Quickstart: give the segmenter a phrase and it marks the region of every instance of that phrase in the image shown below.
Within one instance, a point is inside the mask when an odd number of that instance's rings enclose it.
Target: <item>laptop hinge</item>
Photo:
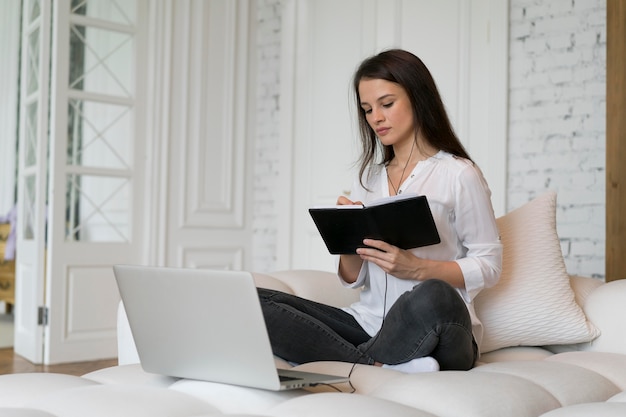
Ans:
[[[49,311],[48,307],[44,306],[40,306],[39,308],[38,306],[38,325],[48,326],[48,313]]]

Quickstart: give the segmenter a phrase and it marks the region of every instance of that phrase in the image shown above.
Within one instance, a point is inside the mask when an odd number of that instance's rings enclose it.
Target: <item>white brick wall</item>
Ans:
[[[605,227],[605,123],[606,51],[606,0],[510,0],[510,64],[508,190],[508,210],[513,209],[549,189],[557,191],[557,226],[568,271],[577,274],[604,277]]]
[[[605,107],[606,65],[606,0],[510,0],[510,85],[509,108],[508,210],[512,210],[549,189],[558,192],[557,226],[568,271],[576,274],[604,277],[605,224]],[[277,217],[274,203],[281,193],[277,190],[279,130],[279,90],[281,9],[280,0],[258,0],[258,26],[257,135],[255,168],[253,268],[258,271],[272,271],[275,267]]]
[[[261,272],[275,271],[276,253],[277,215],[274,202],[281,196],[277,186],[278,171],[279,123],[280,58],[281,14],[280,0],[258,0],[256,41],[257,45],[257,104],[254,179],[253,248],[253,270]]]

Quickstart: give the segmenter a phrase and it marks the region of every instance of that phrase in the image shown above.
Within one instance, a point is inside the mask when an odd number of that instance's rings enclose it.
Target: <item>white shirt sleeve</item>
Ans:
[[[456,260],[462,271],[465,283],[465,290],[463,294],[467,302],[471,302],[476,295],[484,288],[490,287],[496,284],[500,276],[502,249],[490,199],[490,192],[481,173],[476,167],[468,166],[467,169],[462,170],[454,187],[455,197],[455,226],[461,245],[467,249],[466,255]]]
[[[363,262],[356,280],[352,283],[345,281],[341,274],[338,271],[338,276],[342,284],[347,288],[359,288],[363,286],[366,280],[368,272],[367,262]],[[339,271],[339,264],[340,256],[336,256],[336,270]]]

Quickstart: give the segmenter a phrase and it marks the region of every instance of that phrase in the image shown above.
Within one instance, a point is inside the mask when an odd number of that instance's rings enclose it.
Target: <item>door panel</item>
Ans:
[[[250,210],[245,209],[246,196],[251,195],[253,134],[249,104],[254,94],[250,54],[254,45],[250,36],[253,11],[248,1],[215,0],[210,2],[196,1],[173,1],[173,43],[171,102],[169,113],[168,193],[166,260],[168,266],[220,269],[241,269],[250,267],[252,234]]]
[[[52,11],[49,1],[26,0],[24,4],[24,65],[22,71],[22,119],[20,123],[20,167],[17,263],[16,351],[33,362],[46,364],[116,357],[116,312],[119,300],[111,266],[117,263],[137,263],[141,260],[142,212],[143,155],[136,149],[144,149],[139,113],[141,106],[137,96],[141,85],[136,78],[140,71],[137,56],[145,47],[138,15],[146,17],[144,1],[57,0]]]
[[[49,321],[45,338],[44,363],[83,361],[116,356],[116,312],[119,298],[111,267],[115,263],[136,263],[141,259],[142,205],[143,158],[138,150],[144,148],[144,140],[135,121],[141,108],[137,99],[137,51],[143,49],[137,16],[146,16],[139,11],[144,7],[143,1],[112,2],[57,0],[54,16],[51,104],[49,222],[46,285],[46,305],[49,310]]]
[[[43,2],[36,0],[25,0],[23,4],[21,77],[20,100],[18,186],[17,238],[16,251],[16,291],[14,352],[35,363],[41,363],[43,359],[43,346],[44,328],[39,323],[38,307],[44,306],[44,292],[47,183],[48,159],[48,87],[50,54],[51,18],[50,2]]]
[[[296,2],[293,12],[298,23],[291,58],[295,58],[293,84],[281,76],[281,96],[294,95],[293,106],[281,105],[281,117],[289,118],[288,112],[293,110],[294,131],[285,138],[284,147],[293,147],[293,175],[285,174],[285,178],[293,178],[293,222],[279,225],[292,224],[293,245],[282,238],[278,243],[280,247],[286,243],[293,252],[293,267],[315,266],[325,270],[332,268],[333,262],[310,218],[307,208],[317,204],[334,204],[338,195],[350,189],[353,177],[352,165],[357,158],[357,142],[352,140],[355,131],[350,122],[352,115],[351,76],[356,64],[364,57],[374,51],[374,47],[363,42],[361,36],[366,30],[366,23],[356,11],[363,7],[360,0],[337,2],[326,1]],[[283,59],[289,61],[290,57],[283,52]]]

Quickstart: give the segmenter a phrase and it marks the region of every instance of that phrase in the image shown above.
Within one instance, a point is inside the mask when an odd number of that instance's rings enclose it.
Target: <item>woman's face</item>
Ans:
[[[384,145],[401,145],[411,143],[415,138],[412,107],[406,91],[398,84],[380,79],[361,79],[358,87],[361,107],[365,113],[366,120]]]

